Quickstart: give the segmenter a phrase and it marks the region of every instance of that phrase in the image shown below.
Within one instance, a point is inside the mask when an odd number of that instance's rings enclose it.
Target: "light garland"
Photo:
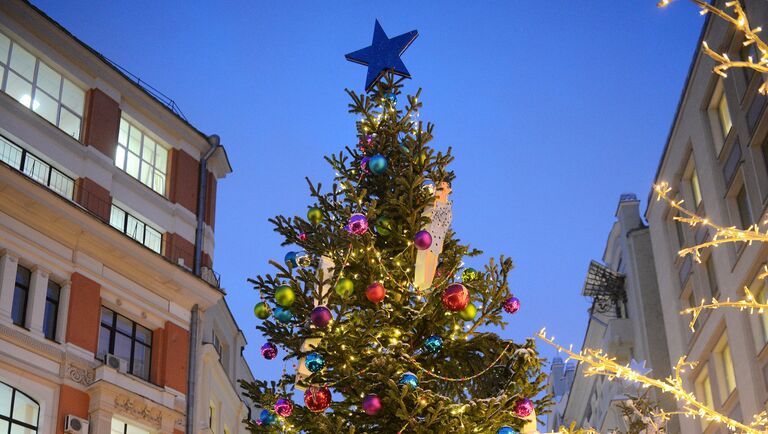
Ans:
[[[416,366],[423,372],[430,376],[444,381],[453,382],[465,382],[479,377],[483,375],[499,363],[503,357],[507,354],[507,351],[512,344],[512,342],[508,342],[505,347],[499,355],[492,363],[482,370],[471,376],[467,377],[446,377],[435,373],[423,367],[411,356],[407,354],[403,354],[403,358],[414,364]]]
[[[743,46],[755,45],[761,57],[755,61],[750,55],[747,59],[731,60],[727,53],[718,53],[711,49],[706,41],[702,42],[702,50],[718,64],[713,68],[713,72],[722,77],[727,77],[727,71],[732,68],[740,68],[751,69],[760,73],[768,73],[768,46],[757,34],[762,31],[761,27],[752,28],[739,0],[725,2],[725,7],[733,9],[733,15],[702,0],[689,0],[701,8],[701,15],[711,13],[730,23],[744,34]],[[768,94],[768,82],[763,82],[759,89],[760,93],[764,95]],[[673,0],[661,0],[656,5],[660,8],[668,6]]]
[[[705,310],[713,310],[724,307],[736,308],[742,311],[749,310],[750,314],[758,313],[763,315],[768,308],[768,304],[758,302],[748,288],[744,286],[745,296],[742,300],[732,301],[729,298],[724,301],[719,301],[713,298],[709,304],[702,300],[700,305],[681,310],[681,314],[691,314],[692,318],[689,325],[692,331],[695,331],[694,325],[701,313]]]
[[[602,375],[612,380],[617,378],[638,383],[643,387],[653,387],[674,396],[678,401],[683,403],[682,413],[688,416],[723,424],[730,430],[751,434],[764,433],[768,427],[768,419],[765,412],[756,415],[749,426],[728,417],[710,408],[696,398],[692,393],[685,390],[681,374],[685,372],[685,368],[695,366],[695,362],[687,362],[685,357],[681,357],[674,368],[674,375],[662,380],[652,378],[632,370],[629,366],[618,363],[615,358],[598,349],[586,348],[577,353],[554,342],[554,337],[548,337],[543,329],[536,334],[538,338],[567,355],[569,360],[574,360],[585,365],[584,376]]]

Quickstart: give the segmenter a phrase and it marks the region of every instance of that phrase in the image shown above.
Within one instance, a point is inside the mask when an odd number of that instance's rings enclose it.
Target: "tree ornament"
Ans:
[[[333,318],[330,310],[326,307],[321,305],[316,307],[311,311],[310,316],[311,321],[316,327],[321,328],[326,328]]]
[[[365,413],[371,416],[375,416],[381,410],[382,406],[381,400],[379,396],[375,394],[369,394],[364,397],[362,404],[362,407]]]
[[[285,324],[290,322],[293,318],[292,311],[286,308],[280,307],[276,307],[274,310],[274,316],[277,321]]]
[[[354,283],[351,279],[347,278],[341,278],[336,284],[334,288],[335,292],[340,296],[345,298],[351,296],[354,292]]]
[[[369,161],[368,159],[367,165],[368,169],[373,173],[379,175],[377,174],[382,174],[387,170],[388,164],[387,158],[380,154],[372,156]]]
[[[276,414],[281,417],[287,417],[291,416],[293,409],[293,403],[290,399],[280,398],[275,402],[274,409]]]
[[[514,411],[515,415],[521,418],[525,418],[532,414],[534,410],[534,404],[530,399],[526,398],[522,398],[517,400],[514,407]]]
[[[428,184],[432,189],[430,194],[434,195],[434,203],[424,208],[422,215],[429,223],[420,229],[427,231],[431,237],[430,247],[417,251],[413,283],[420,290],[431,288],[443,248],[444,242],[452,221],[452,203],[448,200],[451,192],[450,184],[442,181],[436,189],[433,184]]]
[[[320,353],[313,352],[306,355],[304,363],[306,368],[313,373],[317,372],[324,368],[325,364],[324,358]]]
[[[415,247],[419,250],[426,250],[431,246],[432,242],[432,237],[430,233],[425,230],[421,230],[416,233],[414,237],[414,243]]]
[[[397,96],[393,93],[386,93],[384,96],[385,98],[390,104],[395,105],[397,102]]]
[[[365,215],[359,213],[355,213],[349,218],[347,226],[345,228],[347,231],[355,235],[361,235],[365,234],[368,230],[369,226],[368,220]]]
[[[298,237],[300,241],[306,241],[307,239],[307,234],[302,232],[302,233],[299,234]]]
[[[269,342],[266,343],[261,346],[261,353],[263,357],[267,360],[271,360],[275,358],[276,357],[278,353],[278,349],[273,343]]]
[[[312,262],[310,255],[306,252],[304,251],[300,251],[302,252],[297,252],[295,257],[295,261],[298,266],[305,268],[311,266],[311,262]]]
[[[475,317],[477,312],[477,309],[472,303],[468,304],[464,310],[460,311],[460,317],[465,321],[469,321],[474,320]]]
[[[517,432],[512,428],[508,426],[503,426],[497,430],[497,434],[517,434]]]
[[[407,373],[403,373],[398,382],[398,384],[403,385],[407,385],[414,389],[418,387],[418,377],[414,374],[410,372],[405,372]]]
[[[371,284],[366,288],[366,298],[373,303],[378,303],[382,301],[385,297],[386,290],[382,283],[375,282]]]
[[[310,411],[315,412],[321,412],[327,409],[330,405],[332,399],[330,390],[324,386],[310,386],[305,392],[304,398],[305,404]]]
[[[268,304],[264,302],[260,302],[255,305],[254,309],[254,313],[257,318],[263,320],[268,319],[271,314],[271,310]]]
[[[424,347],[426,351],[432,354],[437,354],[442,350],[443,346],[443,341],[441,337],[436,335],[429,336],[424,342]]]
[[[366,156],[361,159],[360,165],[360,169],[366,174],[370,173],[368,166],[369,160],[370,162],[371,157],[367,156]]]
[[[292,267],[297,267],[297,255],[298,253],[294,251],[288,251],[284,257],[284,262],[287,266]]]
[[[517,312],[520,308],[520,300],[516,297],[513,296],[504,301],[503,305],[503,309],[508,313],[513,314]]]
[[[277,288],[275,294],[275,301],[279,306],[286,307],[290,307],[295,300],[295,294],[293,290],[290,286],[286,285],[282,285]]]
[[[383,74],[389,71],[400,76],[410,78],[410,74],[404,64],[400,57],[403,53],[418,36],[418,31],[414,30],[392,38],[387,36],[379,22],[376,19],[374,30],[373,40],[371,45],[365,48],[346,54],[345,58],[352,62],[368,66],[366,81],[366,91],[370,91],[379,80]]]
[[[443,293],[441,298],[443,306],[450,311],[456,312],[464,310],[469,303],[470,298],[468,290],[463,285],[458,283],[450,284]]]
[[[469,267],[463,270],[461,274],[461,278],[464,283],[473,281],[479,278],[480,274],[478,271],[473,268]]]
[[[387,216],[381,216],[376,219],[376,222],[374,228],[378,235],[387,236],[391,234],[393,226],[392,220]]]
[[[307,217],[310,222],[315,225],[319,224],[322,220],[323,217],[322,212],[318,207],[312,207],[308,210],[307,215]]]
[[[258,425],[263,426],[265,427],[270,425],[276,421],[277,419],[275,415],[268,410],[264,409],[260,414],[258,420]]]

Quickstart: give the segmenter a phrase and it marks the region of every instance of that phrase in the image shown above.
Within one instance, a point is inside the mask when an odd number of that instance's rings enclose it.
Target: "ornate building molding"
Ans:
[[[69,362],[66,367],[66,377],[75,382],[84,386],[89,386],[95,382],[95,370],[91,369],[87,367],[83,367]]]
[[[114,408],[125,415],[142,420],[150,424],[159,429],[162,425],[163,413],[161,409],[152,407],[145,403],[138,403],[131,398],[125,395],[119,395],[115,397]]]

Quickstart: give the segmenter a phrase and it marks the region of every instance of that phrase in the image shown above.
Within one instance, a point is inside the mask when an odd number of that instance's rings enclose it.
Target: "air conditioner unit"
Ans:
[[[111,368],[117,370],[121,372],[128,372],[128,361],[122,359],[116,356],[108,353],[105,357],[105,364]]]
[[[67,415],[65,419],[65,428],[63,432],[73,434],[88,434],[89,430],[89,422],[85,419],[80,418],[72,415]]]

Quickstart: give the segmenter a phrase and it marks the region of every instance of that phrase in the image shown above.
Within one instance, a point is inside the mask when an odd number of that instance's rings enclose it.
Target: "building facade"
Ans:
[[[139,86],[129,75],[87,46],[25,0],[0,1],[0,433],[75,433],[124,434],[202,432],[207,414],[196,413],[198,400],[208,401],[206,381],[222,370],[232,379],[249,374],[237,352],[244,342],[232,319],[221,312],[224,294],[213,270],[215,211],[217,181],[232,172],[225,151],[215,136],[206,136],[187,122],[172,102],[152,89]],[[212,364],[206,325],[215,323],[232,347],[227,366]],[[238,408],[234,417],[246,417],[248,413]],[[237,408],[230,393],[227,408]],[[241,431],[232,418],[231,433]],[[226,433],[226,425],[211,432]]]
[[[670,366],[655,272],[649,229],[643,222],[639,209],[639,201],[633,193],[621,196],[616,213],[616,221],[610,231],[601,263],[594,261],[590,264],[582,294],[592,299],[583,347],[601,349],[617,358],[619,362],[651,370],[656,377],[664,378],[670,374]],[[552,366],[548,388],[555,398],[556,404],[547,419],[547,431],[557,431],[560,426],[568,427],[573,423],[582,428],[592,428],[604,433],[627,430],[627,422],[620,404],[643,394],[636,385],[607,380],[604,376],[584,376],[585,365],[564,365],[562,360],[555,359]],[[650,390],[650,398],[669,409],[673,408],[674,403]],[[677,432],[676,422],[670,426],[670,432]]]

